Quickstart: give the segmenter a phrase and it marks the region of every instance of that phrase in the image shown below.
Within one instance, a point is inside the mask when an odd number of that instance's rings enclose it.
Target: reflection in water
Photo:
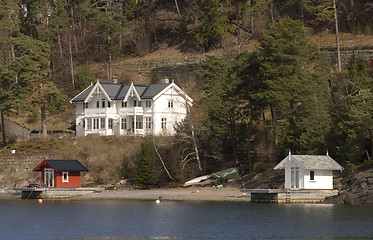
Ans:
[[[320,204],[256,204],[229,202],[163,201],[158,205],[153,201],[95,200],[86,201],[80,200],[45,200],[43,204],[39,204],[34,200],[24,200],[22,201],[0,201],[0,239],[181,239],[203,240],[208,239],[251,239],[373,239],[373,206],[359,206]]]

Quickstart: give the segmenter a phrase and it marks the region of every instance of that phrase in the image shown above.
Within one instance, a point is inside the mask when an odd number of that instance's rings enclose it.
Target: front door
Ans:
[[[299,167],[291,167],[291,189],[299,189]]]
[[[54,187],[54,171],[53,169],[45,168],[44,171],[44,183],[45,187]]]

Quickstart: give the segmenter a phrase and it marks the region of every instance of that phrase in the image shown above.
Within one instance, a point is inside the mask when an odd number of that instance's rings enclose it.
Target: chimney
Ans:
[[[112,83],[117,84],[118,83],[118,79],[114,76],[112,76],[112,80],[111,78]]]
[[[169,83],[169,78],[168,80],[167,76],[164,76],[162,80],[162,83]]]

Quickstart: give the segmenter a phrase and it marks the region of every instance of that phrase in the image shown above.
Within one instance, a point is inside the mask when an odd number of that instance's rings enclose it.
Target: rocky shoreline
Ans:
[[[335,179],[336,185],[339,192],[337,196],[327,198],[325,203],[342,204],[342,203],[347,204],[373,204],[373,168],[365,171],[345,176],[340,176]]]
[[[245,192],[244,189],[270,189],[273,183],[281,183],[283,178],[282,174],[274,174],[270,171],[252,175],[248,175],[236,181],[227,183],[219,188],[206,184],[184,188],[156,188],[144,190],[135,189],[134,185],[126,186],[117,185],[112,188],[107,188],[99,192],[84,196],[78,197],[78,199],[122,199],[145,200],[154,200],[158,199],[171,200],[185,200],[208,201],[242,201],[251,202],[250,194]],[[346,175],[342,174],[335,176],[335,188],[340,192],[336,196],[326,198],[325,203],[336,204],[373,204],[373,168],[362,172]],[[0,200],[12,200],[21,199],[21,192],[8,188],[2,188],[0,191]],[[284,187],[279,185],[275,187],[280,189]]]

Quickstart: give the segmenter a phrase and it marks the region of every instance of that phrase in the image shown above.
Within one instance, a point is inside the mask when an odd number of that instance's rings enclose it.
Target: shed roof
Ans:
[[[305,169],[326,170],[338,170],[342,171],[344,168],[328,155],[292,155],[290,154],[286,157],[274,168],[275,170],[280,169],[284,169],[287,164],[292,161],[296,163],[301,167]]]
[[[33,171],[42,171],[42,167],[45,166],[49,166],[53,168],[58,171],[73,171],[80,172],[84,171],[86,172],[89,170],[84,166],[77,160],[45,160],[37,166]]]

